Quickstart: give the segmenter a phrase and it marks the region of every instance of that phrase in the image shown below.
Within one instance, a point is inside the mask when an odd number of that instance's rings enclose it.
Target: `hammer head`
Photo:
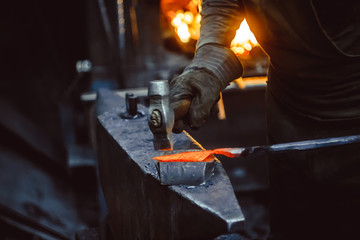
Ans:
[[[172,129],[174,124],[174,113],[170,105],[169,94],[169,85],[167,80],[156,80],[150,82],[148,94],[150,103],[149,108],[149,112],[148,123],[149,127],[153,134],[154,138],[153,137],[154,147],[157,150],[171,150],[173,147]]]

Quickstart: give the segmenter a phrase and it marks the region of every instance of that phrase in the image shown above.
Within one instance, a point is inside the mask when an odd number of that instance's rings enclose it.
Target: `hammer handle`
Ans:
[[[171,105],[174,111],[175,115],[175,120],[177,120],[187,115],[188,112],[191,104],[191,100],[189,99],[183,99],[183,100],[172,103]]]

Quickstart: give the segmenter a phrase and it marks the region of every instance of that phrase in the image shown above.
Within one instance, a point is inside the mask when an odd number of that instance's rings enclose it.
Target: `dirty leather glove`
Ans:
[[[219,98],[220,92],[233,80],[241,76],[243,71],[242,66],[234,53],[230,49],[218,44],[206,44],[197,49],[195,56],[190,65],[186,67],[183,73],[170,82],[170,101],[175,113],[175,122],[173,132],[178,133],[182,131],[184,123],[194,129],[200,128],[202,124],[206,121],[211,114]]]
[[[184,123],[188,125],[193,129],[197,129],[212,115],[216,114],[216,104],[219,98],[220,91],[222,90],[222,85],[221,81],[211,74],[203,70],[194,70],[182,74],[170,82],[170,101],[175,114],[175,122],[173,130],[174,133],[180,133],[184,127]]]

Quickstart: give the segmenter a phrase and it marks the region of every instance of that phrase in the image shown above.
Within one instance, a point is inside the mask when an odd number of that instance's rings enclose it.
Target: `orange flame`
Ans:
[[[253,47],[258,45],[258,43],[254,35],[251,31],[245,19],[244,19],[236,33],[235,37],[232,41],[230,47],[237,55],[245,54],[249,52],[250,52]]]
[[[199,39],[200,32],[201,8],[201,0],[191,0],[188,4],[189,11],[182,10],[172,11],[167,12],[167,16],[171,19],[171,24],[174,28],[177,35],[181,42],[188,43],[191,39],[195,40]],[[246,55],[250,52],[253,47],[259,45],[254,35],[251,31],[245,19],[244,19],[236,33],[235,37],[232,41],[230,47],[237,55]]]

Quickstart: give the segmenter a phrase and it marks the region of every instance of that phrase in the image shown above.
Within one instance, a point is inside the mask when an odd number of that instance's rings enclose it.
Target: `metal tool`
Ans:
[[[130,93],[126,93],[125,101],[126,103],[126,111],[120,113],[120,117],[124,119],[136,119],[144,116],[145,115],[141,112],[137,110],[138,98],[134,94]]]
[[[322,148],[326,147],[337,146],[355,143],[360,143],[360,135],[350,135],[352,136],[335,137],[319,139],[302,141],[283,143],[271,145],[260,146],[256,146],[240,148],[234,148],[222,149],[234,156],[230,157],[236,157],[252,155],[253,154],[282,152],[293,151],[308,150]]]
[[[173,146],[172,130],[174,123],[174,113],[170,105],[169,96],[169,85],[167,80],[156,80],[150,82],[148,94],[150,102],[149,109],[148,125],[153,134],[154,138],[153,137],[154,148],[157,150],[172,150]]]
[[[196,158],[194,158],[194,151],[183,152],[170,155],[164,155],[153,158],[158,161],[160,180],[161,178],[161,184],[166,185],[171,185],[182,184],[186,185],[190,183],[195,185],[200,181],[194,181],[197,179],[206,179],[206,176],[210,176],[212,174],[207,172],[205,177],[202,164],[203,165],[208,163],[202,160],[208,160],[210,155],[219,154],[229,157],[241,157],[263,153],[273,153],[280,152],[297,151],[315,149],[333,146],[337,146],[356,143],[360,143],[360,135],[351,135],[353,136],[336,137],[312,140],[283,143],[271,145],[236,148],[222,148],[211,150],[201,150],[197,151]],[[189,166],[183,163],[191,163]],[[171,170],[173,169],[182,169],[180,170]]]

